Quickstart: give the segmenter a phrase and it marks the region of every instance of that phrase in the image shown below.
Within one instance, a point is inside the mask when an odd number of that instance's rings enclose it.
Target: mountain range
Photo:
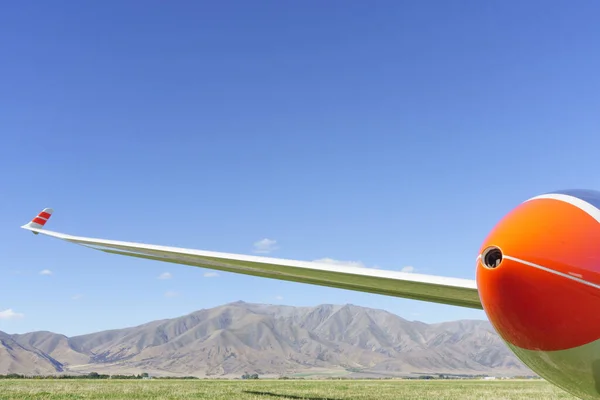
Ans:
[[[0,374],[16,373],[32,375],[71,374],[95,372],[107,374],[126,374],[146,372],[159,376],[238,377],[245,373],[256,373],[260,376],[326,375],[369,376],[395,376],[437,373],[460,374],[533,375],[510,351],[487,321],[465,320],[433,324],[407,320],[386,311],[350,305],[321,305],[314,307],[296,307],[246,303],[241,301],[209,309],[203,309],[181,317],[150,322],[139,326],[70,337],[50,332],[35,332],[24,334],[7,334],[0,331]]]

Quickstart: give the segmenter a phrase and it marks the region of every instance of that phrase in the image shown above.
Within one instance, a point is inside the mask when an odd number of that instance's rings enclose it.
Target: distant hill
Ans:
[[[533,374],[508,349],[487,321],[469,320],[432,324],[409,321],[385,311],[349,305],[322,305],[315,307],[293,307],[236,302],[214,308],[202,310],[177,318],[151,322],[140,326],[71,337],[49,332],[8,335],[0,331],[0,374],[14,373],[31,374],[87,373],[92,371],[111,374],[148,372],[155,375],[240,376],[245,372],[273,376],[299,374],[347,374],[351,372],[356,376],[391,376],[430,373],[476,374],[481,373],[501,375]]]

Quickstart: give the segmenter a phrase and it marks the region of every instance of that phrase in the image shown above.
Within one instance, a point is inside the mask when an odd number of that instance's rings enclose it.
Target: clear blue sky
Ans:
[[[18,228],[44,207],[55,208],[49,229],[90,236],[249,254],[255,241],[267,238],[278,241],[271,256],[307,260],[329,257],[397,271],[409,265],[423,273],[474,279],[475,256],[486,234],[504,214],[526,198],[560,188],[600,188],[600,31],[598,2],[536,1],[435,1],[323,2],[240,1],[204,2],[125,1],[115,2],[33,1],[6,3],[0,16],[0,186],[0,312],[23,314],[22,318],[0,318],[0,330],[10,332],[49,330],[71,335],[134,325],[239,300],[294,305],[348,303],[390,310],[406,318],[432,322],[464,318],[486,318],[482,312],[421,302],[223,273],[206,278],[208,270],[109,255],[45,237],[37,237]],[[156,278],[167,271],[171,279]]]

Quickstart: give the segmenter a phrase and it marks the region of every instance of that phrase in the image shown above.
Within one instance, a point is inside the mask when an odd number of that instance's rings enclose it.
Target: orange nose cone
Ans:
[[[550,198],[538,198],[523,203],[506,216],[492,231],[482,246],[477,264],[477,282],[482,303],[490,321],[501,336],[510,343],[524,349],[549,351],[566,349],[582,345],[600,338],[600,259],[597,255],[600,250],[600,224],[590,213],[572,203]]]

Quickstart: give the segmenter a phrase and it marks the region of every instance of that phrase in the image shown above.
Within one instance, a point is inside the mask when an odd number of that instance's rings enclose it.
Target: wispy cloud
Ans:
[[[275,296],[275,299],[278,300],[282,300],[285,298],[283,297],[284,296],[279,295]]]
[[[355,267],[359,267],[364,268],[366,267],[362,262],[358,261],[350,261],[338,260],[330,258],[322,258],[320,259],[315,260],[312,262],[319,263],[323,263],[337,265]]]
[[[414,272],[417,270],[412,266],[406,266],[401,269],[401,272],[405,272],[410,273]]]
[[[74,300],[78,300],[82,298],[84,296],[81,294],[76,294],[71,297],[73,301]]]
[[[7,310],[0,311],[0,320],[20,319],[24,317],[24,314],[15,312],[11,309],[5,309]]]
[[[41,275],[51,275],[53,274],[51,270],[47,269],[45,269],[41,271],[38,273]]]
[[[203,274],[204,277],[209,278],[213,277],[217,277],[220,275],[216,272],[210,271],[212,272],[207,272]]]
[[[175,291],[168,291],[166,292],[165,292],[164,296],[170,298],[179,296],[179,293]]]
[[[269,253],[277,249],[278,249],[277,242],[276,240],[268,239],[269,238],[265,238],[258,241],[253,244],[254,252],[257,253]]]
[[[163,272],[165,273],[160,274],[157,279],[164,280],[170,279],[172,278],[172,274],[168,272]]]

